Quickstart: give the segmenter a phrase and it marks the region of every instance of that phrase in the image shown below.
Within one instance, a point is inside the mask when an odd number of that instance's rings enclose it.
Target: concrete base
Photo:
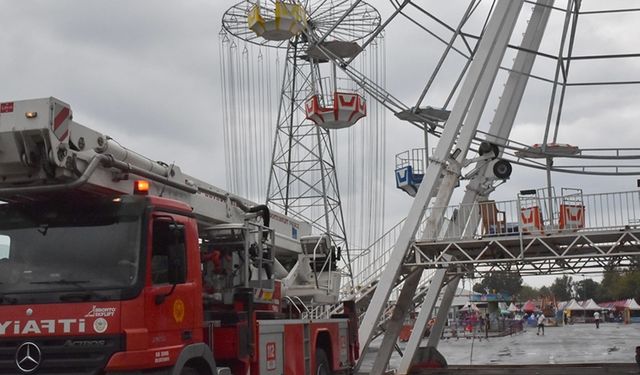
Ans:
[[[442,369],[447,367],[447,362],[443,355],[434,347],[420,347],[417,351],[414,360],[413,364],[411,365],[409,373],[411,374],[415,373],[419,373],[425,369]]]

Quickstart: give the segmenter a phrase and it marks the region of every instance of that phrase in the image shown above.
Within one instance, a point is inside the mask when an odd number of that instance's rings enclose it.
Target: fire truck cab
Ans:
[[[310,225],[274,212],[184,174],[178,166],[155,162],[123,147],[106,136],[74,122],[69,104],[53,98],[0,103],[0,201],[0,275],[0,374],[171,374],[175,375],[252,374],[318,374],[349,373],[358,356],[357,321],[352,303],[345,303],[345,314],[315,321],[302,314],[306,306],[337,301],[336,271],[317,268],[315,264],[335,264],[335,250],[307,252],[299,240],[325,242],[326,236],[312,236]]]

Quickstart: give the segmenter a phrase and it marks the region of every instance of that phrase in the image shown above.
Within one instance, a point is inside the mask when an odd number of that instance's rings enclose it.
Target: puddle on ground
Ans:
[[[511,352],[510,348],[506,347],[505,347],[499,351],[497,355],[500,357],[511,357]]]

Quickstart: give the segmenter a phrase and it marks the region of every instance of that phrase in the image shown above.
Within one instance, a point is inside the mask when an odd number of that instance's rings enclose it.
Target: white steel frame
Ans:
[[[389,261],[388,265],[381,277],[361,326],[359,336],[362,350],[367,348],[396,280],[400,274],[404,261],[425,211],[436,192],[436,184],[442,173],[456,173],[449,168],[461,165],[465,159],[478,124],[465,120],[474,101],[484,104],[489,90],[480,88],[481,81],[492,84],[507,46],[508,39],[512,32],[523,1],[507,1],[503,0],[498,2],[486,28],[485,37],[480,40],[477,52],[457,98],[450,116],[446,123],[434,155],[434,161],[428,166],[423,180]],[[377,361],[388,362],[387,353],[390,357],[390,350],[383,353],[379,351]],[[371,374],[382,374],[386,368],[374,367]],[[499,44],[500,34],[508,36],[503,44]],[[494,77],[489,80],[481,80],[486,75]],[[440,186],[440,191],[448,189],[444,186]]]
[[[493,120],[490,127],[489,134],[496,134],[496,137],[488,137],[487,141],[500,145],[505,144],[500,140],[508,138],[536,56],[523,50],[538,50],[550,13],[550,8],[553,4],[553,0],[540,0],[535,8],[524,35],[522,43],[522,48],[517,55]],[[425,299],[413,330],[406,347],[399,369],[399,373],[407,373],[415,358],[421,339],[424,335],[427,321],[431,318],[440,290],[444,287],[444,293],[436,319],[436,323],[432,329],[427,347],[436,350],[448,311],[460,279],[462,275],[458,274],[445,287],[443,282],[439,283],[432,283],[435,297]],[[468,185],[463,200],[463,204],[476,202],[480,198],[488,196],[493,189],[493,183],[495,179],[491,170],[489,161],[483,160],[477,163],[476,171]],[[451,176],[445,176],[445,180],[450,179],[442,185],[448,185],[451,189],[438,196],[434,211],[430,213],[429,217],[444,217],[445,210],[436,208],[448,204],[454,187],[458,180]],[[477,217],[472,215],[477,212],[473,210],[461,210],[448,230],[459,228],[461,223],[473,222]],[[450,263],[435,272],[443,281],[446,274],[452,272]],[[472,113],[478,121],[484,107],[475,106]],[[483,80],[491,80],[485,85],[489,90],[496,76],[489,78],[484,75]],[[447,261],[455,262],[456,258],[448,253],[441,257]],[[441,220],[430,238],[434,239],[440,231]],[[510,35],[503,35],[503,39],[497,42],[501,43],[507,43]],[[458,267],[454,272],[469,272],[466,268]],[[468,237],[470,233],[466,231],[462,233],[462,238]],[[498,57],[497,64],[499,64],[502,56]],[[477,221],[470,227],[477,227]]]

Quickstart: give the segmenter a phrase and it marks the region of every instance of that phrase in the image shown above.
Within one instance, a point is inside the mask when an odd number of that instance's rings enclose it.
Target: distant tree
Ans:
[[[551,292],[556,299],[560,301],[566,301],[572,298],[572,277],[565,275],[561,277],[556,278],[550,288]]]
[[[600,285],[599,283],[591,279],[584,279],[574,283],[574,287],[576,294],[576,298],[580,300],[587,300],[592,298],[594,299],[598,299],[598,292]]]
[[[599,302],[621,300],[631,298],[640,299],[640,271],[634,265],[630,269],[612,268],[604,270],[602,282],[598,283],[590,279],[587,279],[573,283],[577,298],[584,300],[591,298]]]
[[[485,276],[480,283],[476,283],[473,288],[473,291],[477,293],[506,293],[512,295],[517,295],[521,290],[523,281],[521,276],[519,274],[512,272],[492,272]]]
[[[530,286],[525,284],[521,288],[517,296],[517,300],[522,301],[524,301],[536,299],[539,297],[540,293],[539,289]]]
[[[619,299],[637,298],[640,297],[640,271],[628,271],[623,274],[620,280],[620,292]]]
[[[538,293],[538,297],[542,298],[546,298],[553,297],[554,295],[554,294],[549,287],[545,286],[543,286],[539,289]]]
[[[618,297],[622,295],[622,291],[620,286],[621,282],[620,281],[622,277],[622,271],[615,269],[608,269],[603,274],[603,279],[601,282],[597,292],[598,300],[602,302],[605,301],[612,301],[622,299]]]

